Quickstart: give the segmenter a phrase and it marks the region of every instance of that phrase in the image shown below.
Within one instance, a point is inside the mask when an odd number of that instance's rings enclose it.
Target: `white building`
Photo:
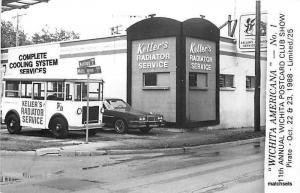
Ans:
[[[126,36],[114,36],[112,37],[107,37],[94,39],[78,40],[63,42],[24,46],[4,49],[1,50],[1,62],[5,77],[5,72],[10,66],[13,61],[12,56],[16,56],[24,54],[32,54],[37,46],[44,47],[43,49],[51,51],[53,56],[57,55],[59,70],[67,76],[68,72],[77,70],[78,65],[78,61],[90,58],[95,58],[96,64],[102,66],[102,75],[93,75],[93,78],[102,77],[104,81],[104,97],[115,97],[127,100],[127,40]],[[221,37],[220,42],[220,108],[220,124],[212,127],[215,128],[224,128],[247,127],[253,126],[254,118],[254,88],[253,77],[255,76],[254,67],[254,52],[243,52],[238,49],[237,41],[233,38]],[[261,125],[265,126],[265,92],[266,70],[266,53],[262,51],[261,64]],[[70,66],[71,63],[74,68],[64,68],[64,66]],[[19,67],[20,70],[24,67]],[[3,88],[1,90],[3,94]]]

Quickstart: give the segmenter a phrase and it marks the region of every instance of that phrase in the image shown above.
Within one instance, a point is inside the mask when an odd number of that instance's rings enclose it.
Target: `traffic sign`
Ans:
[[[79,67],[81,67],[94,66],[95,64],[95,58],[89,58],[91,59],[87,59],[85,60],[79,61]]]
[[[92,67],[87,67],[87,73],[92,74],[101,73],[101,66],[96,66]]]
[[[87,74],[87,68],[85,67],[80,67],[82,68],[77,68],[77,74]]]
[[[101,73],[101,66],[94,66],[92,67],[83,67],[77,68],[77,74],[92,74]]]

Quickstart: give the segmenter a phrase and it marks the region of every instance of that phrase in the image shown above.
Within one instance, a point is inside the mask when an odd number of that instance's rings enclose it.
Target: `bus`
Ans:
[[[37,79],[31,78],[22,79],[14,78],[4,78],[4,92],[1,106],[2,116],[2,120],[6,124],[8,132],[12,134],[17,134],[21,132],[21,129],[25,127],[45,129],[50,129],[51,133],[57,138],[66,138],[71,130],[81,130],[85,131],[87,122],[90,136],[96,134],[97,128],[101,128],[103,125],[102,119],[103,109],[103,79],[90,79],[89,81],[86,79],[62,79],[58,78],[54,79],[45,79],[41,78]],[[87,100],[89,100],[89,120],[87,120]],[[86,88],[89,84],[89,89]]]

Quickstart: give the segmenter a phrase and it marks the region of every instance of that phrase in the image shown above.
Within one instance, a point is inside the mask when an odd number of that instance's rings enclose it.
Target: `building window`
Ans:
[[[144,86],[157,86],[157,73],[144,73]]]
[[[246,88],[249,89],[255,88],[255,76],[246,76]]]
[[[190,72],[189,75],[189,87],[192,88],[206,88],[208,87],[207,74],[208,73],[202,73]]]
[[[156,73],[150,72],[152,73],[143,73],[143,90],[169,90],[170,88],[170,72],[154,72]]]
[[[6,83],[5,92],[5,96],[8,97],[20,97],[19,83],[21,82],[18,81],[7,81]]]
[[[219,79],[219,84],[220,88],[235,88],[234,85],[234,75],[222,74],[220,74]]]

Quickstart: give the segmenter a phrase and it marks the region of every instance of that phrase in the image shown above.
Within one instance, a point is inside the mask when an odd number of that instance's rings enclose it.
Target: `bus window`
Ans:
[[[20,97],[19,83],[21,82],[18,81],[6,81],[5,94],[6,97]]]
[[[90,102],[91,101],[98,101],[102,100],[102,94],[100,94],[100,89],[101,91],[100,84],[101,83],[97,83],[93,82],[89,84],[89,94],[88,94]],[[82,94],[83,101],[86,101],[87,99],[87,83],[83,83],[83,87]]]
[[[31,98],[32,96],[32,82],[28,81],[22,81],[21,84],[21,98]]]
[[[37,100],[44,100],[45,96],[45,87],[44,83],[33,83],[33,98]]]
[[[81,101],[81,84],[80,83],[76,83],[75,86],[75,101]]]
[[[92,101],[99,101],[103,100],[103,94],[102,90],[103,88],[103,84],[94,82],[90,82],[89,85],[89,92],[87,95],[87,83],[75,83],[75,101],[87,101],[87,96],[89,96],[89,100]]]
[[[64,93],[63,82],[47,82],[47,100],[60,100],[60,101],[64,100]]]
[[[66,85],[66,100],[72,100],[73,96],[73,86],[72,88],[68,82]]]

